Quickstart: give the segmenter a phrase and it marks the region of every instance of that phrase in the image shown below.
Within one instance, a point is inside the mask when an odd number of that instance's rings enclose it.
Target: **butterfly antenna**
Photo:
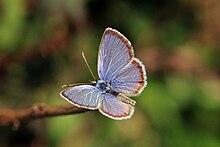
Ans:
[[[95,81],[96,79],[88,63],[84,54],[84,52],[82,52],[82,56],[91,74],[93,77]]]

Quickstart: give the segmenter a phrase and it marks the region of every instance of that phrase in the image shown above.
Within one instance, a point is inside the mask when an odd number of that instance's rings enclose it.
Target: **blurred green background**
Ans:
[[[85,52],[88,61],[92,69],[96,74],[98,49],[99,43],[103,32],[106,27],[111,27],[117,29],[131,41],[134,47],[136,55],[146,66],[148,77],[148,85],[140,96],[133,98],[137,101],[135,113],[131,119],[122,121],[114,121],[102,115],[98,112],[89,112],[82,114],[57,117],[34,121],[18,130],[13,130],[8,127],[0,127],[0,146],[50,146],[59,147],[82,146],[91,147],[104,146],[109,147],[114,146],[143,147],[220,147],[220,141],[220,20],[220,0],[214,0],[201,1],[197,0],[127,0],[114,0],[110,1],[94,0],[0,0],[0,108],[25,108],[39,102],[43,102],[49,105],[64,105],[68,103],[59,96],[63,84],[86,82],[93,80],[81,56],[81,52]]]

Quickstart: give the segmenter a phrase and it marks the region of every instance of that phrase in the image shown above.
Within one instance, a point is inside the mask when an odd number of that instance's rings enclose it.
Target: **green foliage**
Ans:
[[[2,50],[8,52],[15,50],[19,45],[20,41],[21,41],[23,32],[22,28],[24,24],[24,20],[25,14],[24,4],[23,0],[19,0],[15,1],[11,0],[6,0],[2,1],[3,6],[2,9],[0,29],[0,50]]]

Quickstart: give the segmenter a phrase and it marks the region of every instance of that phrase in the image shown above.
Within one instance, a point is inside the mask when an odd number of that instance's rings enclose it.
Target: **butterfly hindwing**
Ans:
[[[134,110],[134,106],[128,103],[122,102],[119,97],[116,96],[111,94],[104,94],[103,97],[102,101],[100,103],[99,111],[104,115],[113,119],[120,120],[130,118],[133,114]]]
[[[135,96],[141,93],[146,84],[146,75],[143,64],[142,65],[141,61],[136,58],[134,58],[133,61],[128,64],[118,72],[117,76],[114,77],[114,79],[111,84],[119,93],[122,93],[128,96]]]

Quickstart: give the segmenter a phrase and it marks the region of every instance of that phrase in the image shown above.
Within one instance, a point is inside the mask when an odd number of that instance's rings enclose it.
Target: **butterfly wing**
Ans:
[[[99,47],[98,66],[98,72],[99,76],[102,80],[107,81],[113,76],[113,71],[118,71],[126,65],[131,61],[134,55],[133,50],[129,41],[121,34],[117,31],[113,29],[109,28],[107,28],[104,33],[102,37],[101,42]]]
[[[109,28],[107,28],[104,33],[99,47],[98,68],[98,73],[100,78],[105,81],[111,83],[111,87],[112,85],[118,92],[128,95],[126,96],[131,96],[138,95],[142,91],[146,84],[146,74],[144,65],[136,58],[134,58],[134,52],[131,44],[129,40],[119,32],[116,30]]]
[[[98,109],[99,104],[102,96],[101,93],[101,91],[97,88],[93,86],[89,85],[81,85],[79,86],[75,86],[62,91],[60,94],[62,97],[71,103],[79,107],[80,107],[93,110]]]
[[[135,96],[141,93],[146,85],[147,84],[146,79],[145,67],[144,66],[139,59],[135,58],[134,59],[118,72],[114,77],[114,79],[111,84],[119,93],[122,93],[128,96]]]
[[[122,102],[119,97],[115,96],[111,94],[106,94],[108,93],[104,94],[103,93],[103,98],[101,102],[100,103],[99,111],[104,115],[110,118],[117,120],[127,119],[131,117],[133,114],[134,110],[134,106],[128,103]]]

